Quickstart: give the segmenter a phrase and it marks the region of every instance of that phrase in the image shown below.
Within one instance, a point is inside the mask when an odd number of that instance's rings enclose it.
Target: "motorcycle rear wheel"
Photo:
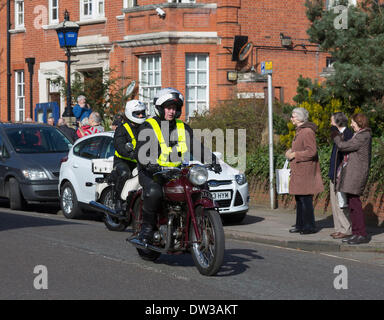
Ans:
[[[113,231],[121,232],[125,230],[130,223],[132,219],[125,220],[121,220],[117,218],[113,217],[110,216],[106,214],[104,217],[104,222],[108,230]],[[100,203],[112,209],[114,209],[113,195],[112,192],[113,192],[112,188],[107,188],[102,194],[100,198]]]
[[[213,276],[218,272],[224,260],[225,240],[224,232],[220,216],[215,210],[209,209],[203,209],[202,207],[198,207],[195,212],[196,216],[197,224],[201,239],[198,240],[192,222],[190,225],[190,230],[191,252],[195,265],[201,274],[207,276]]]

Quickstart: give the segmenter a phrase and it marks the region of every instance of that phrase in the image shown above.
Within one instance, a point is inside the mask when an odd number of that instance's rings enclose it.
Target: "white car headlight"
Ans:
[[[205,167],[197,165],[196,165],[192,167],[189,172],[189,179],[192,184],[200,186],[207,182],[208,178],[208,171]]]
[[[45,172],[41,170],[23,170],[22,172],[25,178],[31,180],[47,180],[48,178]]]
[[[239,175],[235,175],[235,179],[238,184],[241,185],[245,184],[247,182],[245,174],[237,174]]]

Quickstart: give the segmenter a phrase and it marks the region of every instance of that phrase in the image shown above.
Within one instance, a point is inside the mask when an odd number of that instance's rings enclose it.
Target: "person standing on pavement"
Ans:
[[[77,122],[81,122],[84,118],[89,118],[90,114],[92,113],[92,109],[91,108],[86,102],[86,98],[84,95],[80,95],[77,99],[78,103],[73,107],[73,113],[76,118]]]
[[[358,113],[352,116],[351,126],[355,133],[351,139],[344,142],[340,134],[333,132],[331,134],[339,150],[347,154],[343,159],[341,166],[341,170],[337,182],[336,189],[347,194],[348,206],[350,213],[350,217],[352,224],[352,236],[341,240],[350,244],[357,244],[369,242],[366,230],[364,214],[360,197],[363,193],[368,180],[371,157],[372,140],[371,131],[369,127],[368,119],[363,113]]]
[[[336,181],[337,171],[342,162],[345,154],[339,150],[334,142],[330,160],[329,179],[330,177],[330,200],[333,216],[335,232],[330,235],[335,239],[342,239],[351,236],[351,224],[348,218],[349,214],[348,206],[341,208],[338,200],[336,188],[335,189]],[[347,127],[348,123],[347,117],[341,112],[337,112],[331,115],[331,131],[342,135],[343,140],[347,141],[351,139],[353,135],[353,131]]]
[[[317,150],[316,137],[317,126],[313,123],[308,121],[308,111],[303,108],[296,108],[292,111],[291,120],[292,124],[296,127],[296,134],[293,140],[291,149],[287,150],[285,156],[290,162],[291,173],[289,185],[289,193],[295,195],[296,205],[296,224],[294,228],[289,230],[291,233],[310,234],[317,232],[315,224],[313,201],[313,195],[320,193],[324,190]]]

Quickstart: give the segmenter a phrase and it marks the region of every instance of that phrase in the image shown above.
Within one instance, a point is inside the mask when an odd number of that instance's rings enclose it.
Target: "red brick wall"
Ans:
[[[115,68],[125,75],[137,80],[138,76],[138,55],[158,52],[162,54],[162,86],[175,86],[185,93],[185,53],[209,53],[210,71],[210,90],[209,97],[211,109],[218,101],[232,98],[235,92],[263,92],[264,83],[232,83],[227,80],[227,70],[248,69],[253,65],[260,71],[260,61],[271,60],[274,66],[273,84],[284,88],[285,102],[291,102],[296,91],[297,79],[300,75],[319,80],[319,74],[325,65],[325,54],[306,53],[293,50],[275,51],[260,49],[256,50],[242,66],[231,60],[231,54],[226,47],[232,47],[234,35],[247,35],[255,46],[281,46],[279,37],[281,32],[293,38],[293,44],[308,43],[306,31],[309,25],[305,15],[304,0],[240,0],[198,0],[197,3],[217,3],[217,9],[197,8],[164,8],[167,14],[165,20],[161,19],[151,10],[126,13],[124,20],[118,20],[116,16],[121,16],[123,0],[115,1],[106,1],[105,10],[106,22],[81,26],[79,36],[100,34],[108,37],[113,46],[110,56],[110,67]],[[26,32],[12,35],[12,120],[14,116],[14,69],[24,69],[26,78],[26,117],[29,116],[29,77],[25,57],[36,57],[34,80],[34,105],[39,102],[38,70],[40,62],[66,60],[64,52],[59,46],[55,30],[35,29],[34,23],[38,15],[33,12],[37,5],[47,5],[47,1],[39,0],[25,1],[25,22]],[[116,41],[122,40],[125,36],[163,31],[184,31],[217,32],[220,39],[219,45],[214,44],[202,45],[170,44],[132,48],[120,48]],[[4,121],[7,117],[6,84],[6,7],[0,11],[0,17],[3,22],[0,26],[0,63],[0,120]],[[68,9],[72,21],[79,21],[79,1],[60,0],[60,21],[62,21],[64,9]],[[138,5],[160,4],[166,1],[138,0]],[[12,7],[11,19],[13,23],[14,16]],[[314,46],[307,49],[312,51]],[[121,70],[123,64],[125,69]]]

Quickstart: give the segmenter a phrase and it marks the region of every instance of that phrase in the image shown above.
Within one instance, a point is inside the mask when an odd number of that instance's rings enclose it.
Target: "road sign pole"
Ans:
[[[274,170],[273,143],[273,95],[272,78],[272,74],[268,72],[268,105],[269,139],[269,156],[270,176],[269,180],[270,186],[270,199],[271,209],[275,209],[274,188]]]

